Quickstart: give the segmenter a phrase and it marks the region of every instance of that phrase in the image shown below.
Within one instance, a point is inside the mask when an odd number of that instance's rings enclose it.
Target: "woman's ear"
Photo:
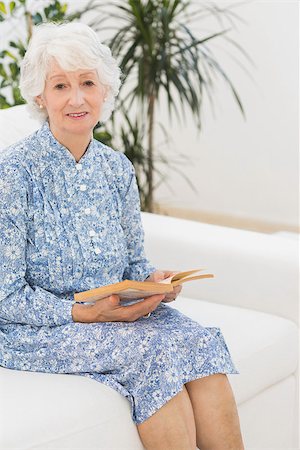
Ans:
[[[39,95],[35,97],[35,101],[40,108],[42,109],[44,107],[43,104],[42,96],[40,95]]]
[[[107,99],[108,94],[110,90],[111,89],[107,86],[105,86],[103,96],[103,100],[106,101]]]

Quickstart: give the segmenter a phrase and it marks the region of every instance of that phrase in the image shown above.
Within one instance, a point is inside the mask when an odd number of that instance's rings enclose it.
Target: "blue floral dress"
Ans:
[[[0,157],[0,365],[7,368],[21,370],[82,375],[110,386],[130,401],[132,418],[136,425],[146,420],[181,390],[186,382],[216,373],[239,373],[234,365],[220,329],[215,327],[204,327],[163,302],[148,319],[141,318],[133,322],[78,323],[73,321],[71,312],[74,301],[74,293],[127,279],[144,280],[156,268],[147,260],[144,250],[144,236],[141,222],[138,190],[133,166],[126,156],[95,140],[91,141],[86,151],[78,163],[70,152],[53,137],[47,120],[38,131],[6,149]]]

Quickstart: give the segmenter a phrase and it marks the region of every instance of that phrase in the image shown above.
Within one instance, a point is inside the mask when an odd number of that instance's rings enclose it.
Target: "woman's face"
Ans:
[[[37,99],[38,103],[43,105],[46,109],[49,117],[49,123],[52,131],[56,137],[61,139],[61,143],[66,138],[77,134],[90,136],[92,130],[99,120],[100,115],[106,92],[106,87],[100,81],[96,70],[89,69],[72,71],[64,71],[57,62],[53,59],[49,69],[45,84],[44,92]]]

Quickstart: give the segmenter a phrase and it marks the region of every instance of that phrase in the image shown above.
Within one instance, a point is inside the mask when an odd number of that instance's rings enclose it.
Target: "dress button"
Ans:
[[[96,232],[94,230],[90,230],[89,233],[90,236],[92,237],[96,235]]]
[[[85,208],[84,211],[86,215],[87,213],[87,215],[91,213],[91,208]]]
[[[98,247],[96,247],[94,251],[95,251],[96,255],[97,254],[101,253],[101,249]]]
[[[82,164],[78,163],[79,164],[75,164],[77,165],[75,166],[78,171],[82,170]]]
[[[83,184],[79,186],[79,188],[81,191],[85,191],[87,188],[88,187],[84,184]]]

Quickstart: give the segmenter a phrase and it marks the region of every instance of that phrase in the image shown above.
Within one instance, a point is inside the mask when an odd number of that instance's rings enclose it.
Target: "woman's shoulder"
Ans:
[[[33,145],[35,141],[36,137],[36,132],[33,133],[1,150],[0,155],[0,178],[9,180],[11,177],[14,179],[15,183],[20,183],[26,180],[28,176],[28,169],[31,165],[30,161],[34,160],[33,159]],[[13,181],[13,180],[10,180],[10,184]]]
[[[36,140],[37,130],[35,132],[19,140],[0,151],[0,164],[2,167],[8,165],[20,164],[21,165],[27,160],[31,157],[32,149]]]
[[[111,169],[113,170],[114,174],[120,172],[124,173],[124,171],[132,173],[134,171],[132,163],[130,160],[122,151],[113,149],[113,148],[99,141],[95,140],[96,146],[100,155],[105,158]]]

